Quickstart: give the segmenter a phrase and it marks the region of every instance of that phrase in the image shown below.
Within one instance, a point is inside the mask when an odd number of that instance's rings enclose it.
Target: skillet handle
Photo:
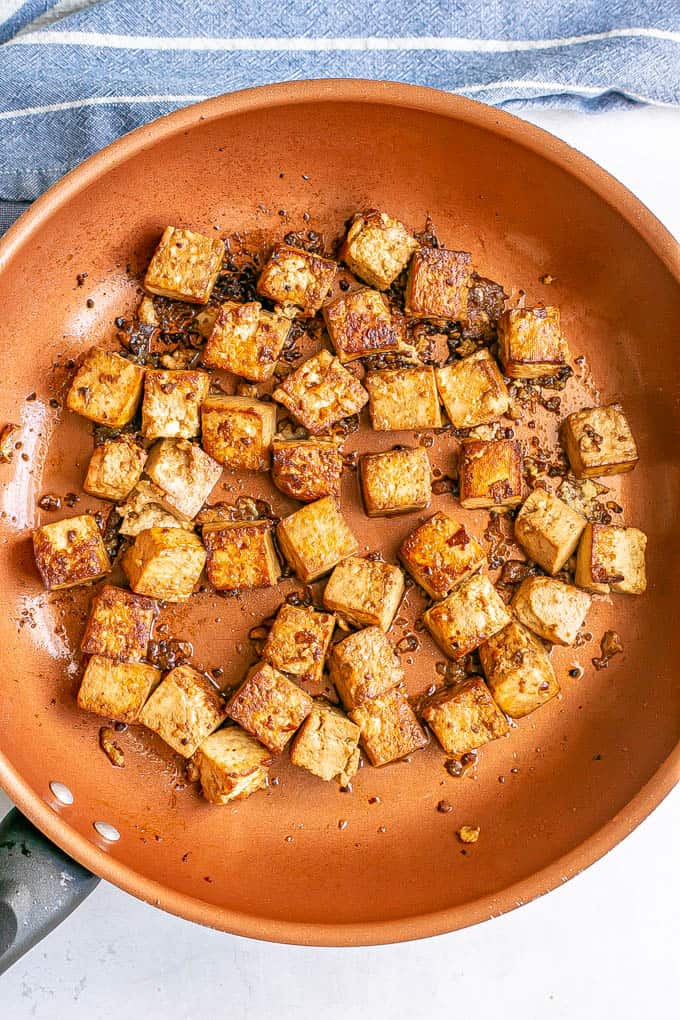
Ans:
[[[0,823],[0,975],[65,919],[95,889],[99,879],[55,846],[16,809],[12,809]]]

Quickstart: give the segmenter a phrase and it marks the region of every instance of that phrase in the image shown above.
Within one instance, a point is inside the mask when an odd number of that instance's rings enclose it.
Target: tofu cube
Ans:
[[[468,316],[468,300],[472,269],[470,253],[439,248],[421,247],[415,253],[411,261],[405,298],[405,313],[413,318],[466,321]]]
[[[191,531],[193,525],[164,507],[165,493],[149,480],[142,479],[123,504],[119,504],[116,509],[122,519],[119,529],[120,535],[134,537],[151,528],[167,528],[176,527]]]
[[[224,805],[233,801],[245,799],[257,791],[267,786],[269,769],[272,760],[269,752],[257,741],[237,726],[228,726],[215,731],[203,741],[194,754],[193,761],[198,770],[202,794],[211,804]]]
[[[186,601],[192,593],[205,564],[206,552],[199,538],[193,533],[180,528],[153,527],[137,535],[134,543],[125,553],[122,559],[122,566],[133,592],[169,602]]]
[[[312,253],[284,244],[276,244],[258,279],[257,288],[259,294],[281,305],[296,305],[305,317],[312,317],[321,307],[333,285],[338,268],[335,262]]]
[[[339,496],[343,464],[342,455],[334,444],[317,440],[284,440],[274,438],[271,447],[271,477],[273,482],[282,493],[302,502],[311,502],[326,496]]]
[[[197,445],[183,439],[165,439],[156,444],[150,451],[146,465],[146,471],[152,481],[162,492],[162,505],[172,513],[186,520],[192,520],[201,508],[222,475],[222,467]]]
[[[350,719],[360,728],[362,744],[372,765],[378,767],[403,758],[425,746],[428,740],[404,694],[398,690],[390,690],[381,696],[362,703],[350,712]]]
[[[465,440],[461,445],[459,461],[459,502],[465,509],[512,507],[521,503],[523,492],[523,460],[521,443],[516,440]]]
[[[364,383],[369,395],[369,410],[373,429],[381,431],[439,428],[442,423],[434,371],[430,366],[410,368],[377,370],[367,373]]]
[[[455,660],[461,659],[476,649],[510,622],[511,616],[488,576],[477,574],[465,581],[445,599],[431,607],[424,615],[424,622],[436,642],[449,657]]]
[[[336,566],[327,583],[324,593],[324,605],[329,609],[338,613],[345,619],[359,627],[377,626],[384,631],[388,631],[404,594],[404,578],[401,569],[388,563],[356,557],[349,557]]]
[[[223,723],[227,715],[225,701],[221,693],[209,679],[189,665],[181,665],[169,671],[146,703],[139,715],[139,722],[159,735],[172,749],[185,758],[190,758],[207,737]]]
[[[408,513],[428,506],[431,499],[431,468],[427,451],[421,447],[413,449],[403,448],[362,456],[359,462],[360,483],[365,513],[370,517],[380,517]]]
[[[305,606],[294,606],[283,602],[269,632],[262,654],[262,658],[279,670],[299,677],[302,681],[316,683],[321,681],[326,657],[335,626],[335,617],[332,613],[318,612],[314,608]]]
[[[291,738],[312,710],[313,704],[312,698],[292,681],[268,663],[260,662],[251,667],[244,681],[228,702],[227,711],[230,717],[274,754],[281,753]]]
[[[210,582],[216,589],[233,592],[255,589],[274,585],[278,582],[281,571],[271,532],[271,522],[267,520],[258,520],[250,522],[224,522],[203,527],[203,538],[207,552],[206,571]]]
[[[201,411],[202,433],[202,444],[207,453],[216,461],[231,468],[257,471],[266,469],[272,439],[276,429],[276,408],[274,404],[242,396],[210,396],[203,404]]]
[[[84,653],[127,662],[136,662],[146,658],[148,646],[156,613],[156,606],[152,600],[111,585],[105,585],[91,602],[89,617],[80,647]]]
[[[637,595],[644,593],[647,587],[645,556],[647,541],[646,534],[637,528],[612,525],[588,524],[583,533],[578,551],[575,578],[576,584],[590,591],[602,593],[612,592]]]
[[[160,438],[192,438],[198,436],[200,427],[199,410],[209,393],[210,377],[206,372],[188,370],[148,370],[146,374],[142,407],[142,432],[147,439],[154,440]]]
[[[576,549],[587,522],[586,519],[553,494],[537,488],[531,493],[522,506],[515,521],[515,537],[529,558],[533,560],[549,574],[558,573]]]
[[[352,273],[368,284],[381,290],[387,290],[406,267],[412,254],[418,247],[418,243],[402,223],[382,211],[368,210],[354,216],[339,254]]]
[[[544,639],[554,644],[565,645],[573,644],[590,608],[591,600],[589,595],[575,587],[564,583],[556,579],[543,577],[526,577],[518,588],[512,600],[512,607],[517,617],[524,625]]]
[[[381,292],[369,289],[362,289],[342,295],[322,310],[329,335],[340,361],[346,363],[363,356],[397,350],[400,340],[400,331],[393,321],[389,305]]]
[[[464,682],[444,688],[431,697],[422,709],[422,716],[447,754],[458,757],[506,734],[509,729],[508,723],[481,677],[473,677]]]
[[[329,658],[329,667],[331,679],[346,710],[350,711],[366,701],[379,697],[403,682],[404,674],[398,657],[383,631],[375,625],[351,634],[333,646]]]
[[[498,321],[499,356],[505,375],[511,378],[536,378],[549,375],[568,363],[570,356],[569,348],[561,330],[559,309],[555,306],[539,306],[534,308],[518,308],[506,310]]]
[[[277,535],[280,548],[292,568],[303,583],[308,584],[327,573],[340,562],[358,551],[358,543],[342,515],[337,499],[331,495],[307,505],[282,520],[278,526]]]
[[[348,719],[341,710],[324,701],[316,701],[291,745],[290,760],[294,765],[304,768],[325,781],[338,780],[342,786],[347,786],[358,770],[360,757],[359,744],[360,728]]]
[[[435,374],[439,394],[449,419],[454,428],[466,429],[495,422],[510,409],[510,396],[498,366],[488,350],[484,348],[460,360],[436,369]]]
[[[145,663],[135,663],[115,661],[100,655],[93,655],[89,660],[77,696],[78,706],[84,710],[122,723],[129,724],[136,722],[146,701],[161,680],[161,671]]]
[[[555,696],[560,689],[545,646],[534,633],[520,622],[512,621],[508,626],[484,643],[479,650],[480,661],[493,697],[502,711],[513,718],[520,718],[530,713]]]
[[[126,498],[139,482],[147,459],[147,453],[131,436],[123,435],[103,443],[94,449],[83,486],[85,492],[96,497],[117,502]]]
[[[585,409],[567,416],[563,424],[563,439],[572,470],[578,478],[600,477],[628,472],[634,468],[639,458],[636,443],[627,420],[619,404]]]
[[[93,347],[85,356],[74,378],[68,393],[66,403],[69,410],[97,423],[111,427],[121,427],[129,423],[136,413],[142,394],[145,370],[117,354]]]
[[[242,304],[231,301],[223,304],[220,308],[203,352],[202,361],[207,367],[224,370],[253,381],[266,381],[272,377],[278,360],[283,350],[291,325],[290,319],[278,313],[265,311],[260,303],[255,301]]]
[[[437,512],[407,537],[400,547],[399,558],[412,577],[427,593],[433,600],[441,600],[462,583],[475,574],[486,561],[486,555],[482,547],[464,526],[443,512]]]
[[[287,377],[273,392],[273,398],[285,406],[294,417],[314,436],[329,430],[338,421],[359,412],[368,401],[368,395],[360,382],[328,351],[324,349],[309,359]]]
[[[49,590],[64,589],[99,579],[111,570],[111,565],[99,529],[93,516],[85,514],[41,526],[33,531],[33,545],[36,564],[44,585]]]
[[[169,298],[199,304],[206,304],[209,299],[221,267],[225,249],[224,242],[220,239],[206,236],[190,230],[167,226],[145,274],[144,287],[150,293]]]

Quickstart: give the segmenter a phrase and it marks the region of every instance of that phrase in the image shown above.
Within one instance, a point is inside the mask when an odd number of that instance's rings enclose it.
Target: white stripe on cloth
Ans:
[[[9,120],[20,117],[24,117],[85,107],[120,104],[136,104],[166,102],[175,103],[189,103],[201,101],[211,97],[203,95],[147,95],[149,96],[89,97],[72,101],[32,107],[15,110],[0,111],[0,120]]]

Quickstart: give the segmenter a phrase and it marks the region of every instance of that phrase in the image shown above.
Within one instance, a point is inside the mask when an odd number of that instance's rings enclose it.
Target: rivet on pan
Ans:
[[[109,823],[101,821],[94,821],[93,826],[97,833],[104,839],[110,842],[114,842],[120,840],[120,833],[114,826]]]
[[[72,805],[74,802],[74,796],[71,790],[63,783],[56,781],[52,781],[49,785],[51,791],[55,798],[62,804],[68,806]]]

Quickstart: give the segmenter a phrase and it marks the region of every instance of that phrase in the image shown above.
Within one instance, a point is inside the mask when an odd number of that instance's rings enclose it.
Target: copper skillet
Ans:
[[[674,666],[680,656],[676,601],[664,579],[677,577],[678,399],[675,340],[680,311],[680,259],[677,243],[635,198],[597,166],[540,130],[491,108],[424,88],[364,81],[321,81],[272,86],[225,96],[176,113],[120,140],[82,165],[41,199],[1,241],[0,306],[0,421],[21,421],[23,449],[2,470],[0,641],[5,654],[0,703],[0,784],[47,839],[15,816],[5,823],[0,878],[0,966],[6,966],[72,907],[95,883],[87,868],[148,902],[206,925],[253,937],[291,943],[337,945],[384,943],[427,936],[475,923],[544,893],[599,858],[646,816],[678,780],[680,697]],[[112,342],[114,317],[135,305],[139,273],[165,223],[283,233],[311,214],[310,227],[335,233],[351,212],[367,205],[382,207],[416,225],[429,210],[445,240],[475,253],[480,272],[560,306],[574,354],[586,354],[604,398],[623,400],[640,444],[641,463],[620,485],[628,519],[648,531],[650,588],[646,598],[599,605],[590,622],[595,639],[615,621],[626,652],[600,673],[589,667],[598,642],[555,657],[564,694],[486,750],[475,781],[449,778],[434,747],[404,765],[362,770],[349,796],[288,765],[278,767],[279,786],[236,807],[210,810],[191,789],[182,790],[177,761],[147,735],[126,733],[127,767],[115,771],[97,747],[98,722],[75,710],[76,669],[72,656],[82,625],[83,599],[45,598],[35,576],[28,539],[41,493],[78,491],[91,441],[88,427],[50,407],[49,398],[65,379],[64,363],[92,342]],[[281,600],[270,591],[243,604],[203,597],[177,615],[174,632],[193,636],[197,657],[210,666],[221,664],[232,682],[251,655],[247,632]],[[375,524],[362,516],[350,476],[344,497],[364,546],[391,555],[414,518]],[[413,693],[428,683],[438,653],[427,647],[416,656],[408,676]],[[480,824],[483,838],[463,856],[453,834],[460,823]],[[57,781],[71,789],[73,804],[60,803],[49,784]],[[95,821],[113,824],[121,838],[110,842],[94,828]],[[567,678],[575,660],[587,667],[583,680]],[[537,280],[547,271],[556,277],[549,294]],[[455,806],[448,816],[435,811],[442,797]],[[450,452],[443,445],[436,453],[444,467]],[[49,846],[48,839],[84,868]]]

